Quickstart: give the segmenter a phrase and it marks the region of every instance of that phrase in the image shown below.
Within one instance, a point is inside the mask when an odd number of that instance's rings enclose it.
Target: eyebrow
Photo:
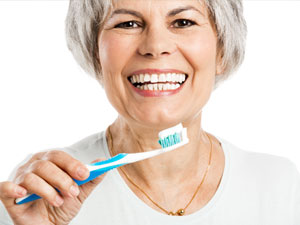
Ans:
[[[136,11],[128,9],[120,8],[122,9],[118,9],[114,11],[113,12],[110,17],[111,19],[114,15],[119,14],[128,14],[132,15],[136,17],[142,18],[143,17],[142,14]]]
[[[182,7],[176,8],[167,13],[167,17],[172,17],[182,12],[186,11],[191,10],[195,11],[199,13],[203,16],[205,15],[198,9],[192,6],[185,6],[187,7]],[[114,15],[119,14],[127,14],[132,15],[136,17],[142,18],[143,16],[142,14],[134,10],[122,8],[120,9],[116,9],[118,10],[113,11],[110,17],[111,19]]]
[[[182,7],[171,10],[168,14],[168,17],[171,17],[176,15],[184,11],[192,10],[197,12],[204,16],[202,12],[198,9],[192,6],[185,6],[187,7]]]

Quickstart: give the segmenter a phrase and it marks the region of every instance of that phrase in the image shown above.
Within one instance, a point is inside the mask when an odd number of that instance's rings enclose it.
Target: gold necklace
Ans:
[[[151,198],[142,188],[132,181],[129,177],[121,167],[119,167],[122,172],[125,176],[128,181],[140,191],[157,207],[163,211],[167,214],[173,216],[182,216],[185,214],[186,210],[192,202],[197,194],[204,181],[206,177],[211,164],[212,150],[212,143],[211,139],[207,133],[205,131],[205,133],[208,138],[210,142],[210,152],[208,165],[205,172],[203,177],[200,183],[197,188],[192,197],[188,203],[185,207],[178,210],[174,213],[173,211],[168,211],[162,207]],[[115,154],[114,155],[113,144],[113,140],[112,135],[110,129],[110,125],[108,128],[108,133],[109,135],[111,156],[113,157]]]

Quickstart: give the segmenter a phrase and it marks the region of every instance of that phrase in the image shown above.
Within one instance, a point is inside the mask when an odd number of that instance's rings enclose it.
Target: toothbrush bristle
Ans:
[[[187,129],[183,127],[181,123],[173,127],[160,131],[158,135],[159,136],[159,140],[158,142],[162,147],[163,149],[171,147],[172,149],[172,146],[179,146],[176,144],[181,144],[181,143],[185,144],[189,142],[187,135]],[[177,147],[173,148],[174,149]]]
[[[179,133],[174,133],[176,134],[170,135],[162,139],[160,138],[158,142],[162,147],[163,148],[164,148],[175,145],[176,144],[181,142],[181,137]]]

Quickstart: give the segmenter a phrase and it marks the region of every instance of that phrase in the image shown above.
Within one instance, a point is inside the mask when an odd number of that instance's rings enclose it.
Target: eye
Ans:
[[[185,28],[190,27],[196,24],[194,21],[186,19],[179,19],[175,20],[172,24],[173,27],[178,28]]]
[[[140,22],[134,21],[125,21],[127,22],[123,22],[116,25],[113,27],[116,28],[127,29],[138,28],[142,26],[138,23]]]

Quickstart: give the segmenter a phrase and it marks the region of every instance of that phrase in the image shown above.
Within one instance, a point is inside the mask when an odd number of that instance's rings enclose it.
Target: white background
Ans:
[[[5,179],[16,164],[30,153],[57,147],[63,147],[71,144],[86,136],[103,130],[113,121],[117,114],[107,101],[104,92],[98,83],[83,72],[75,62],[66,47],[64,36],[64,21],[69,1],[0,1],[0,181]],[[299,67],[300,41],[300,1],[245,1],[245,16],[247,20],[249,32],[246,58],[242,67],[232,78],[219,87],[213,94],[203,113],[203,127],[209,132],[225,139],[246,150],[262,152],[288,157],[300,168],[300,146],[299,142],[300,112],[299,100],[300,96],[300,71]]]

